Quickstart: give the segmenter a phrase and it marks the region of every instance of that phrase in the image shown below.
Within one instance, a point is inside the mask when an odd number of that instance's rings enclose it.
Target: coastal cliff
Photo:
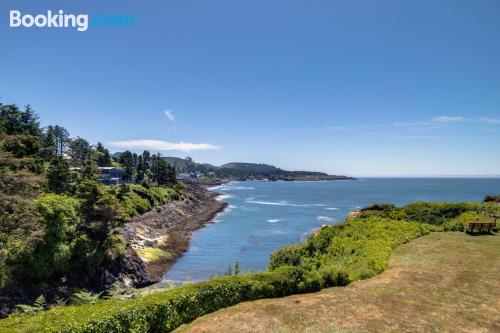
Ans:
[[[159,281],[164,273],[187,249],[193,232],[208,223],[228,205],[216,199],[218,194],[192,182],[185,182],[186,195],[181,199],[156,208],[151,211],[134,218],[123,226],[120,231],[123,235],[130,249],[126,255],[119,276],[123,282],[137,286],[141,286]]]

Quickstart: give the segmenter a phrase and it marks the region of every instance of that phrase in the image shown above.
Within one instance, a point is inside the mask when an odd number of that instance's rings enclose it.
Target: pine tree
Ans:
[[[68,163],[60,156],[55,156],[50,160],[50,164],[47,172],[47,176],[48,186],[49,190],[54,192],[58,194],[65,192],[68,188],[71,177]]]
[[[98,142],[96,146],[97,159],[97,164],[100,168],[101,167],[111,166],[111,158],[108,149],[107,149],[103,146],[101,142]]]
[[[157,182],[159,186],[172,186],[177,183],[176,182],[176,176],[175,171],[164,159],[160,158],[157,163],[158,163],[157,170]]]
[[[122,175],[123,180],[128,182],[133,180],[135,167],[133,155],[130,151],[124,151],[120,156],[119,162],[122,164],[125,169]]]
[[[69,133],[64,127],[56,125],[53,129],[53,133],[56,146],[56,154],[60,156],[64,156],[63,155],[66,151],[67,146],[70,140],[70,136]]]

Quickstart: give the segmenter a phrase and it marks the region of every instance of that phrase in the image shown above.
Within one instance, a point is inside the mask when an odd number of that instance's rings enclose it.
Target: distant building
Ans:
[[[98,181],[103,184],[109,185],[118,184],[121,182],[122,176],[122,170],[118,168],[114,167],[99,167],[97,168],[98,172]]]
[[[180,173],[176,175],[177,180],[195,179],[198,178],[198,174],[194,172],[190,173]]]

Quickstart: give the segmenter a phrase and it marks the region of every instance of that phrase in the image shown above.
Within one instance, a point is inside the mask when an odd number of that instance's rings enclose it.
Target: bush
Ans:
[[[289,265],[296,266],[300,265],[302,257],[305,252],[303,246],[298,244],[293,244],[286,247],[280,249],[272,253],[269,266],[269,270],[275,269],[282,265]]]
[[[381,217],[390,219],[411,221],[436,225],[440,225],[449,224],[451,219],[456,218],[466,212],[474,212],[486,215],[496,215],[500,214],[500,207],[494,203],[494,196],[486,196],[485,203],[442,203],[420,202],[411,203],[400,208],[398,208],[392,205],[384,204],[371,205],[362,209],[360,217],[364,218],[375,217]],[[486,202],[486,198],[489,200]]]
[[[65,274],[69,271],[71,254],[70,247],[70,240],[74,237],[79,217],[78,213],[79,207],[79,203],[76,199],[63,195],[51,194],[47,194],[33,201],[33,206],[41,224],[42,228],[40,228],[43,235],[40,240],[35,242],[33,248],[24,253],[20,263],[26,270],[21,279],[29,281],[35,280],[40,281],[45,281],[51,278]]]
[[[500,195],[486,195],[483,201],[483,202],[488,203],[500,203]]]
[[[475,205],[464,203],[439,203],[417,202],[406,205],[402,208],[409,220],[438,225],[443,224],[447,219],[454,218],[467,211],[475,209]]]
[[[98,294],[90,292],[85,290],[81,290],[72,295],[71,299],[71,303],[77,305],[90,304],[94,304],[98,302],[100,298],[101,294],[100,293]]]
[[[312,274],[298,267],[283,267],[274,271],[244,276],[219,277],[212,280],[195,284],[190,284],[164,292],[154,293],[144,297],[124,301],[116,299],[101,301],[91,305],[71,306],[63,308],[55,308],[35,316],[21,318],[13,317],[0,322],[0,328],[14,332],[163,332],[171,331],[180,325],[203,315],[234,304],[243,301],[269,297],[280,297],[296,293],[310,292],[319,290],[321,286],[319,282]]]
[[[355,218],[347,221],[340,225],[328,227],[313,235],[303,245],[295,245],[278,250],[272,254],[269,267],[271,270],[284,265],[297,265],[309,271],[318,271],[323,286],[343,285],[351,281],[370,277],[383,271],[387,266],[391,251],[397,246],[433,231],[437,231],[441,228],[425,224],[393,220],[375,217]]]
[[[397,208],[394,204],[374,204],[363,208],[359,211],[384,211],[393,210]]]
[[[118,199],[119,204],[128,217],[128,218],[145,213],[151,210],[155,207],[163,205],[175,200],[179,199],[182,192],[181,188],[162,187],[152,186],[145,186],[137,184],[124,184],[117,186],[108,186],[103,189]]]
[[[463,231],[465,227],[471,223],[478,222],[491,222],[489,217],[479,213],[469,211],[462,214],[456,218],[448,221],[443,224],[444,231]]]

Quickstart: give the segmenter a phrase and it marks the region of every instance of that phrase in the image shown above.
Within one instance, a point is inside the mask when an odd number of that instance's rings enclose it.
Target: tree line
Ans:
[[[17,297],[35,297],[52,288],[65,286],[98,288],[106,267],[114,266],[124,253],[126,244],[117,229],[132,216],[179,197],[183,188],[176,182],[174,170],[157,154],[144,153],[139,155],[128,152],[122,153],[119,159],[114,159],[106,148],[100,143],[93,145],[81,137],[72,138],[67,130],[61,126],[40,127],[38,116],[29,105],[21,110],[17,105],[0,103],[0,295],[6,308],[9,299]],[[104,186],[97,181],[98,166],[115,166],[123,169],[125,183],[118,186]]]

